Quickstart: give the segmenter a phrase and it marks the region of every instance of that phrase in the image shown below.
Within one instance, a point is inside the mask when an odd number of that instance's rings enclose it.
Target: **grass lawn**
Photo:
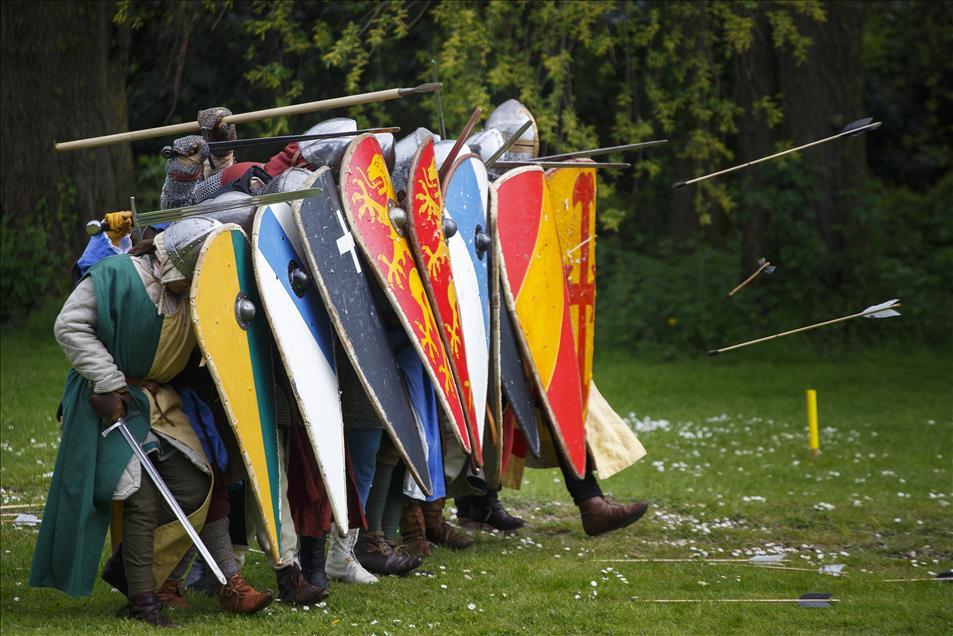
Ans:
[[[909,350],[832,356],[808,351],[787,352],[768,346],[714,358],[651,363],[616,352],[597,361],[596,377],[603,393],[636,428],[650,454],[639,464],[604,482],[605,490],[618,499],[649,498],[653,505],[645,519],[629,529],[596,539],[586,538],[557,471],[529,471],[523,491],[503,491],[504,503],[529,521],[529,528],[509,538],[479,532],[474,548],[457,554],[438,549],[422,568],[433,575],[386,579],[373,588],[334,584],[326,607],[294,608],[277,605],[250,619],[221,615],[212,600],[194,597],[192,607],[174,618],[196,633],[253,631],[258,633],[433,634],[826,633],[953,633],[953,584],[930,581],[894,583],[882,579],[923,578],[953,567],[953,358],[948,350]],[[3,332],[0,407],[0,482],[3,505],[38,502],[45,497],[59,438],[54,416],[67,368],[51,334],[49,319],[36,318],[23,329]],[[3,632],[152,632],[151,628],[114,619],[121,597],[98,580],[91,598],[73,599],[55,591],[30,589],[26,584],[36,529],[13,526],[5,508],[1,532],[0,618]],[[832,593],[839,601],[829,610],[763,603],[656,604],[651,599],[790,599],[811,591]],[[627,558],[737,558],[783,551],[789,570],[771,570],[739,564],[607,562]],[[804,389],[818,390],[822,454],[812,461],[806,453]],[[254,586],[275,589],[275,580],[259,554],[244,572]],[[845,564],[845,576],[833,577],[815,572],[822,564]]]

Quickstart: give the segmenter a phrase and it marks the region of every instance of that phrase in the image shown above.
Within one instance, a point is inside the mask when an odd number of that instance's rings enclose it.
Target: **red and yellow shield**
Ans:
[[[576,342],[577,360],[580,374],[584,416],[587,411],[589,391],[592,375],[594,331],[596,247],[595,216],[596,210],[596,169],[560,168],[547,171],[546,180],[550,195],[550,208],[556,221],[564,269],[568,283],[571,323]]]
[[[510,310],[514,312],[519,340],[530,361],[533,378],[539,389],[542,404],[553,427],[553,436],[578,476],[585,472],[586,458],[585,432],[578,361],[572,327],[568,285],[564,273],[556,221],[552,212],[543,171],[539,167],[528,166],[509,171],[494,183],[491,205],[497,205],[497,236],[505,300]]]
[[[419,148],[411,165],[407,196],[407,206],[410,210],[408,232],[418,267],[424,274],[423,281],[451,366],[458,392],[461,396],[471,444],[471,456],[477,465],[482,465],[481,443],[474,406],[456,288],[452,276],[448,247],[443,230],[443,217],[444,207],[434,155],[433,138],[428,138]]]
[[[450,365],[420,272],[416,266],[407,240],[397,230],[391,218],[391,208],[396,205],[394,190],[379,143],[371,134],[365,134],[356,138],[345,153],[339,178],[342,202],[352,230],[363,253],[370,263],[390,302],[424,363],[443,409],[454,424],[453,430],[465,450],[470,451],[470,441],[463,408]]]

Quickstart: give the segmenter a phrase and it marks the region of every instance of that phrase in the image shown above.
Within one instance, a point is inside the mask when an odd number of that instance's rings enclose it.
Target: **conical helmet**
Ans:
[[[179,272],[188,279],[192,277],[202,245],[209,234],[222,225],[218,220],[197,216],[180,220],[173,223],[161,234],[161,243],[170,261]]]
[[[532,159],[538,156],[539,148],[539,140],[538,127],[532,114],[525,106],[515,99],[509,99],[494,110],[490,115],[486,123],[486,129],[495,128],[501,132],[504,140],[508,140],[528,120],[532,122],[531,126],[523,133],[513,146],[505,153],[504,158],[508,160],[525,160]]]
[[[466,144],[470,149],[470,151],[479,155],[482,161],[487,162],[503,145],[504,141],[502,133],[498,130],[494,128],[489,128],[473,135],[467,140]]]

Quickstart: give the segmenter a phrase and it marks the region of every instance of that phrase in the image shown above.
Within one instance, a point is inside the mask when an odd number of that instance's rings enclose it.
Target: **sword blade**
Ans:
[[[253,196],[249,198],[219,203],[204,204],[146,212],[135,215],[134,220],[136,227],[142,227],[156,223],[169,222],[192,216],[208,214],[234,209],[278,203],[313,197],[321,192],[320,187],[307,189]]]
[[[196,547],[210,569],[222,585],[226,585],[227,581],[216,562],[181,508],[175,498],[142,448],[133,436],[126,425],[125,418],[121,418],[103,432],[101,436],[106,437],[112,430],[117,429],[130,447],[144,469]]]

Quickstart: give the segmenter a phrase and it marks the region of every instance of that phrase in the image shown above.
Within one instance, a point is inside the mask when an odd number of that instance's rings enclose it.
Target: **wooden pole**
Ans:
[[[298,115],[396,99],[409,95],[428,93],[439,91],[442,85],[438,83],[429,83],[410,88],[396,88],[328,99],[231,115],[223,118],[222,122],[228,124],[239,124],[277,117]],[[167,136],[176,136],[199,132],[197,120],[183,123],[64,142],[54,143],[55,149],[60,152],[92,148],[121,143]]]
[[[452,165],[464,143],[477,123],[482,112],[481,108],[477,107],[473,112],[468,120],[447,156],[438,172],[438,182],[442,184],[444,178],[449,171]]]

